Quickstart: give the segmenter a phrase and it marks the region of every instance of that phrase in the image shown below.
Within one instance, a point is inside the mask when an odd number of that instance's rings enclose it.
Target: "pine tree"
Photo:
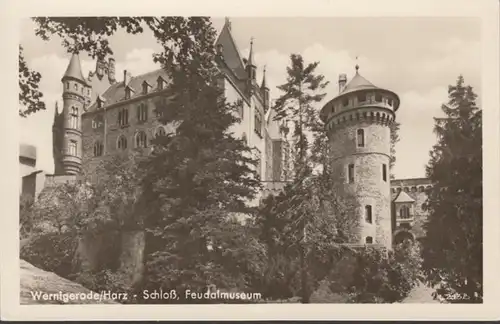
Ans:
[[[292,189],[292,200],[300,202],[301,208],[289,209],[292,223],[294,227],[293,231],[299,243],[299,252],[301,263],[302,303],[308,303],[310,294],[308,283],[306,258],[307,252],[305,248],[307,225],[311,221],[307,219],[310,213],[302,208],[308,202],[307,189],[303,190],[302,183],[312,172],[313,168],[309,158],[310,153],[307,133],[317,131],[319,123],[315,104],[320,102],[327,94],[321,92],[328,84],[323,75],[316,75],[315,71],[320,62],[305,64],[303,57],[293,53],[290,57],[291,66],[287,67],[287,82],[277,88],[285,93],[276,99],[274,108],[276,112],[275,120],[293,124],[292,135],[297,142],[294,151],[294,185]]]
[[[476,105],[476,96],[471,86],[464,85],[464,78],[460,75],[455,86],[448,86],[449,101],[441,107],[447,118],[436,119],[435,130],[439,140],[431,152],[430,160],[427,169],[427,175],[433,183],[432,189],[428,192],[427,209],[429,213],[423,245],[424,270],[430,284],[440,284],[437,294],[445,298],[451,294],[457,294],[471,302],[482,302],[482,219],[483,215],[482,200],[482,113]],[[463,298],[460,302],[466,302]]]
[[[215,31],[207,17],[170,17],[157,20],[154,33],[165,50],[154,58],[163,65],[170,78],[170,93],[168,105],[162,109],[162,123],[178,125],[175,132],[161,136],[154,141],[153,152],[142,165],[145,178],[143,183],[145,226],[148,233],[146,244],[146,281],[143,287],[155,289],[174,289],[181,294],[188,289],[199,292],[205,292],[207,286],[212,284],[227,289],[235,288],[246,289],[249,276],[254,271],[258,271],[259,243],[245,232],[247,228],[235,219],[235,215],[250,214],[252,210],[247,203],[254,198],[259,185],[256,175],[252,168],[257,162],[249,156],[251,151],[242,140],[236,139],[229,132],[229,127],[239,120],[235,112],[236,106],[227,103],[217,82],[222,77],[215,63]],[[188,303],[183,294],[180,300]]]
[[[293,124],[292,135],[297,140],[295,161],[295,174],[297,179],[302,179],[310,173],[311,169],[307,162],[308,151],[309,147],[307,136],[307,132],[311,132],[317,131],[318,123],[317,107],[315,105],[325,97],[326,93],[322,92],[328,84],[323,75],[320,74],[316,75],[315,71],[320,62],[314,62],[306,65],[302,56],[297,54],[290,55],[291,62],[291,66],[287,67],[287,82],[277,87],[280,90],[285,93],[276,99],[274,108],[276,112],[275,120],[289,122]]]

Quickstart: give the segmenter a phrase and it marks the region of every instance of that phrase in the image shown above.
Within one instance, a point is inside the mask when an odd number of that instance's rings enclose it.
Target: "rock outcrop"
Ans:
[[[105,300],[98,298],[99,294],[88,289],[76,283],[61,277],[53,273],[45,271],[35,267],[24,260],[20,260],[20,305],[47,304],[115,304],[117,303],[109,299]]]

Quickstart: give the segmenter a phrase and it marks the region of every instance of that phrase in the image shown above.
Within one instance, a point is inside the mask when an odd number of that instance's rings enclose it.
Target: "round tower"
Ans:
[[[81,116],[83,113],[86,95],[89,88],[81,71],[80,61],[78,56],[75,52],[72,56],[66,71],[62,79],[63,86],[62,135],[62,146],[61,151],[62,161],[62,165],[65,174],[78,174],[81,172],[82,158],[82,133]]]
[[[352,243],[363,244],[376,244],[391,248],[392,244],[391,201],[389,166],[390,162],[390,127],[395,119],[395,113],[399,107],[400,103],[399,97],[393,92],[375,86],[359,74],[359,66],[356,64],[356,74],[348,84],[345,73],[339,76],[339,94],[325,105],[321,111],[320,116],[325,125],[329,139],[330,163],[327,167],[331,172],[332,181],[342,181],[344,190],[339,193],[345,201],[349,213],[355,219]]]

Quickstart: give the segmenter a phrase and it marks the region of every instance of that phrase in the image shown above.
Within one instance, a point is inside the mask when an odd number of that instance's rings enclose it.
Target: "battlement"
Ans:
[[[431,188],[433,184],[430,179],[426,178],[410,178],[406,179],[395,179],[390,181],[391,189],[391,193],[396,193],[399,188],[407,192],[423,192],[426,190]]]

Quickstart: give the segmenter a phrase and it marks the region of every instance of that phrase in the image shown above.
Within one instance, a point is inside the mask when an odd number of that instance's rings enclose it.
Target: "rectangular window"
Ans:
[[[361,103],[366,102],[366,94],[361,94],[357,96],[358,100],[358,103]]]
[[[345,107],[347,107],[349,105],[349,101],[348,98],[344,98],[342,101],[342,105]]]
[[[354,164],[349,164],[348,167],[348,182],[350,183],[354,183]]]
[[[73,156],[77,156],[77,142],[73,140],[70,140],[68,150],[68,154]]]
[[[370,205],[366,205],[365,208],[365,221],[370,224],[372,224],[373,221],[372,216],[372,206]]]
[[[382,166],[382,173],[383,181],[385,181],[386,183],[387,179],[387,166],[388,165],[384,164]]]
[[[137,117],[138,121],[142,122],[146,121],[148,116],[147,105],[145,104],[140,104],[137,109]]]
[[[128,124],[128,110],[126,109],[122,109],[118,114],[118,122],[120,126],[127,126]]]
[[[363,147],[365,146],[365,142],[364,129],[358,129],[357,132],[357,146],[359,147]]]
[[[393,100],[391,99],[388,100],[388,105],[392,107],[393,105]]]
[[[375,101],[378,102],[382,102],[382,96],[383,95],[377,94],[375,96]]]

